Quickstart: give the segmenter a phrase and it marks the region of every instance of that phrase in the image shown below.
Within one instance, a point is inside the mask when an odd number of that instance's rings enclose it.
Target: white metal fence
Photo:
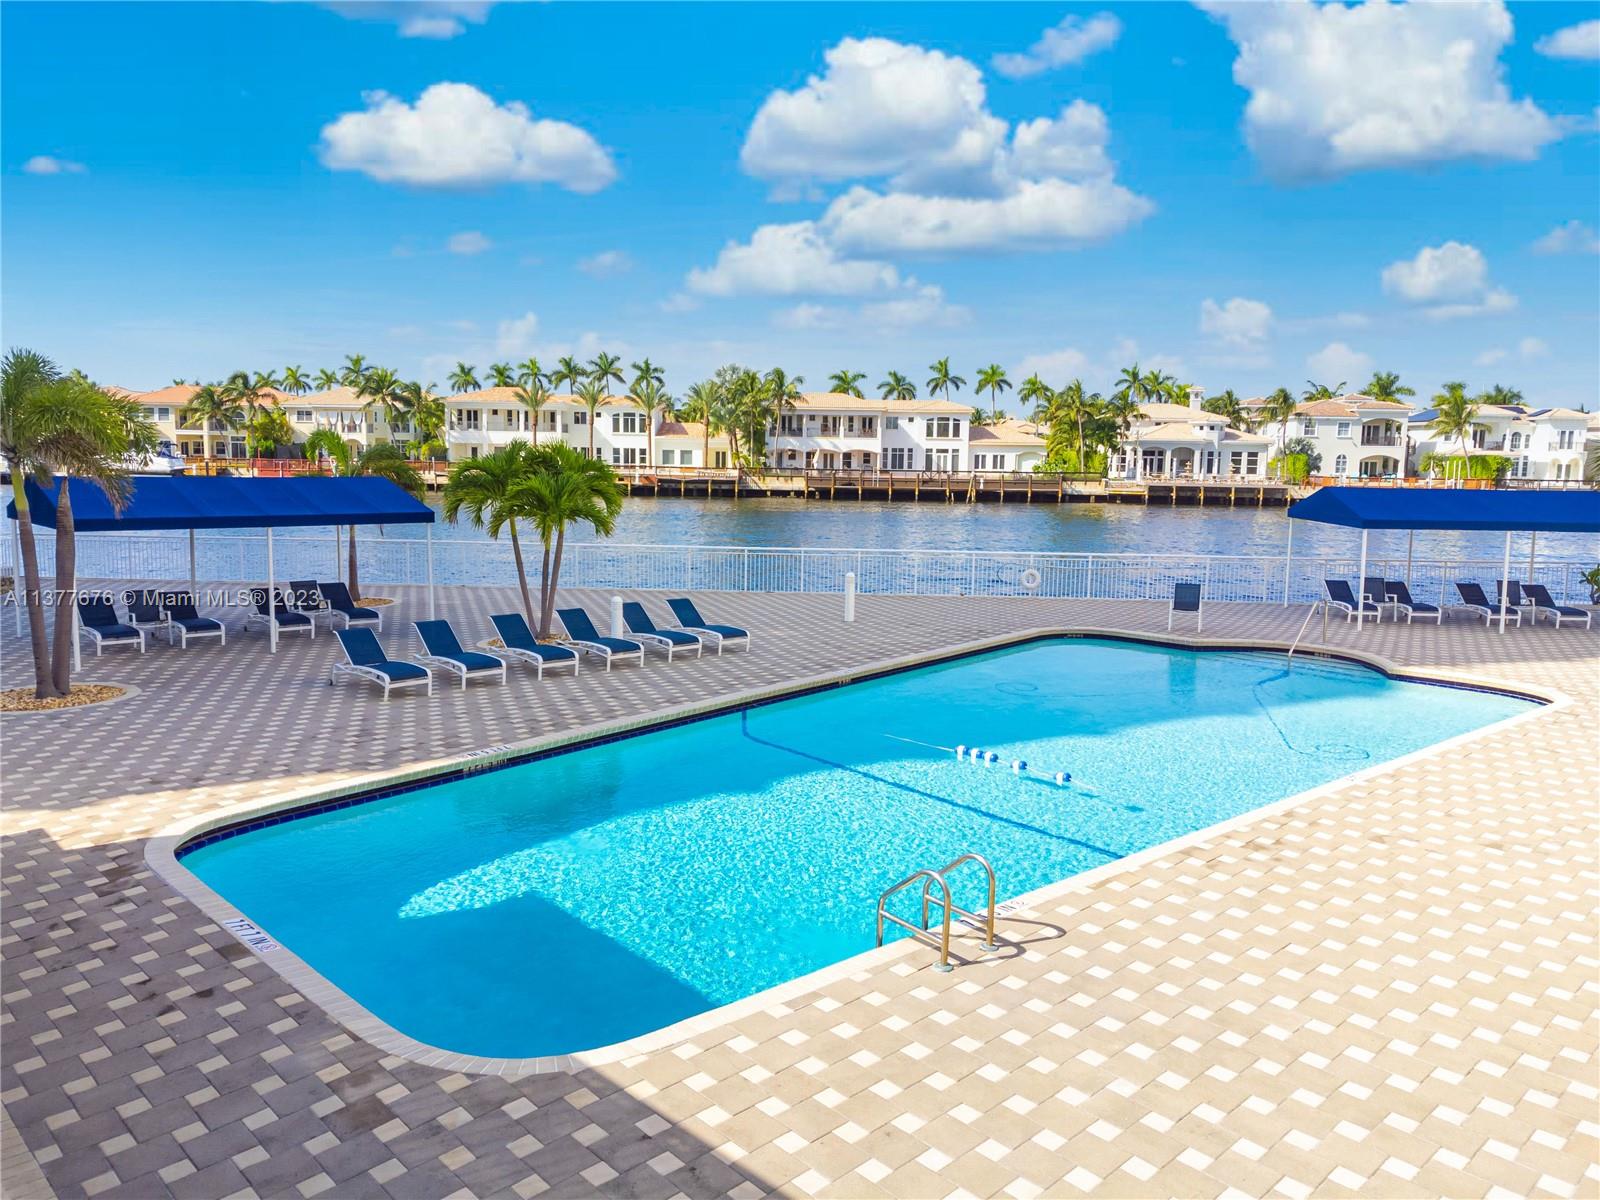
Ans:
[[[1286,559],[1262,556],[996,552],[703,546],[647,546],[579,543],[567,546],[560,579],[562,586],[632,590],[803,592],[842,592],[846,573],[853,571],[861,594],[1023,596],[1054,598],[1166,598],[1177,581],[1202,581],[1210,600],[1280,602],[1285,598]],[[79,534],[77,573],[82,580],[185,581],[189,575],[188,534]],[[509,541],[433,539],[434,577],[439,584],[511,585],[517,577]],[[1408,580],[1416,599],[1436,600],[1455,580],[1475,580],[1491,591],[1503,568],[1501,559],[1426,560],[1383,557],[1369,560],[1368,575]],[[196,576],[200,584],[263,582],[267,574],[265,537],[196,535]],[[428,543],[421,538],[357,535],[363,584],[422,584],[427,580]],[[346,549],[330,535],[274,537],[274,573],[277,580],[342,577]],[[1296,558],[1289,571],[1287,598],[1304,603],[1321,595],[1323,578],[1353,579],[1359,566],[1355,556]],[[1554,559],[1537,561],[1530,575],[1528,560],[1513,558],[1512,577],[1544,583],[1558,600],[1587,602],[1590,591],[1578,576],[1590,564]],[[46,533],[37,540],[46,579],[53,570],[53,539]],[[530,578],[537,577],[540,549],[536,542],[523,545]],[[14,545],[8,538],[0,552],[0,573],[11,574]]]

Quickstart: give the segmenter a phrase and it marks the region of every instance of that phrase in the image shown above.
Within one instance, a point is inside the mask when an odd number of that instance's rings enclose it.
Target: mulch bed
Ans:
[[[69,696],[41,700],[35,698],[33,688],[19,688],[0,691],[0,712],[38,712],[81,707],[120,698],[125,692],[125,688],[112,685],[79,684],[71,686]]]

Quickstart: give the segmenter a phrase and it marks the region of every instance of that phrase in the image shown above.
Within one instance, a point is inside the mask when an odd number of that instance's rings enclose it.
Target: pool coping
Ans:
[[[884,966],[925,945],[913,937],[869,949],[735,1001],[616,1043],[559,1055],[513,1058],[464,1054],[429,1045],[399,1031],[363,1006],[180,864],[178,853],[209,833],[376,792],[395,790],[458,772],[497,767],[845,685],[1042,640],[1100,638],[1194,650],[1288,651],[1288,642],[1077,626],[1040,626],[905,657],[879,660],[848,670],[792,680],[636,716],[415,763],[396,771],[371,772],[259,801],[251,801],[176,821],[145,841],[145,861],[165,883],[270,965],[284,980],[352,1034],[388,1054],[442,1070],[513,1078],[578,1070],[627,1060],[682,1042],[756,1012],[784,1015],[789,999]],[[1509,685],[1460,671],[1408,669],[1367,650],[1316,646],[1297,649],[1300,656],[1350,661],[1399,680],[1480,690],[1535,701],[1537,707],[1327,782],[1009,899],[996,910],[1003,917],[1037,916],[1037,906],[1310,801],[1331,796],[1369,778],[1504,730],[1518,723],[1562,711],[1574,702],[1562,692],[1529,684]],[[966,961],[953,938],[951,955],[962,967],[992,962],[980,954]],[[250,946],[250,931],[266,940],[265,947]]]

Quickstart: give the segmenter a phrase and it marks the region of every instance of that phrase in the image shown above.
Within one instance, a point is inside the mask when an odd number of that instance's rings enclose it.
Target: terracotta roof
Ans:
[[[1413,406],[1399,402],[1379,400],[1360,394],[1351,394],[1338,397],[1305,402],[1297,406],[1295,411],[1298,415],[1317,416],[1358,416],[1365,412],[1375,412],[1381,415],[1391,413],[1398,415],[1411,413],[1415,411]]]
[[[973,445],[1000,446],[1040,447],[1046,444],[1036,426],[1006,417],[996,424],[983,426],[975,425],[971,427],[969,440]]]
[[[1140,404],[1140,412],[1148,420],[1158,423],[1177,421],[1193,421],[1198,416],[1203,416],[1201,410],[1185,405],[1157,402]]]
[[[937,399],[922,399],[902,401],[870,397],[863,398],[837,393],[805,393],[793,406],[796,411],[838,411],[892,415],[897,414],[956,414],[971,415],[971,405]]]
[[[1201,431],[1194,422],[1162,422],[1158,429],[1148,432],[1137,438],[1129,438],[1130,445],[1135,440],[1142,444],[1164,441],[1191,442],[1199,444],[1209,444],[1215,439],[1215,434]],[[1225,427],[1222,433],[1222,441],[1231,443],[1268,444],[1271,439]]]
[[[673,420],[663,420],[658,426],[655,436],[658,441],[665,439],[688,440],[699,445],[705,442],[705,428],[704,423]],[[725,434],[713,434],[710,439],[711,445],[727,445],[729,440]]]

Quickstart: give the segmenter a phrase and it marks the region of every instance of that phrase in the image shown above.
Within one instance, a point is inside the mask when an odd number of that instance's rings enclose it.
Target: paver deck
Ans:
[[[514,1079],[440,1071],[384,1052],[347,1032],[146,867],[143,841],[174,821],[357,774],[555,733],[1026,628],[1162,630],[1165,606],[1144,603],[865,597],[849,627],[834,596],[732,595],[708,598],[710,612],[758,631],[755,652],[538,682],[514,668],[510,685],[381,700],[369,688],[325,686],[333,639],[288,640],[270,665],[256,634],[211,647],[87,658],[84,678],[135,684],[139,696],[95,711],[3,719],[3,1026],[6,1196],[39,1195],[10,1123],[57,1196],[636,1196],[1262,1195],[1600,1195],[1600,996],[1596,909],[1600,798],[1600,633],[1542,628],[1490,634],[1481,625],[1334,627],[1328,641],[1406,667],[1564,693],[1572,702],[1442,753],[1424,754],[1035,899],[1001,928],[1016,949],[941,976],[904,951],[666,1047],[600,1067]],[[1288,642],[1304,610],[1221,604],[1207,608],[1207,637]],[[445,590],[444,615],[481,634],[510,592]],[[29,662],[4,613],[2,682],[23,683]],[[421,597],[391,588],[390,644]]]

